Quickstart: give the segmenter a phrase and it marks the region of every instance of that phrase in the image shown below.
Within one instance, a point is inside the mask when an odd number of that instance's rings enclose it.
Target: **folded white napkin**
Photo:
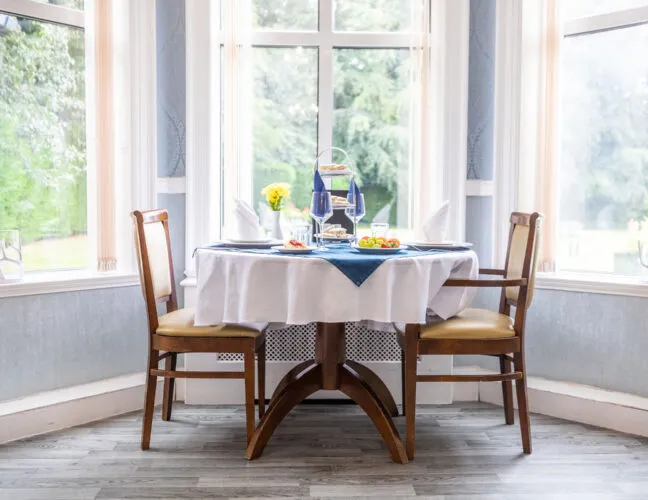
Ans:
[[[238,199],[235,200],[234,219],[234,230],[238,239],[251,241],[264,239],[264,235],[261,226],[259,222],[259,218],[252,208],[244,201]]]
[[[435,243],[439,243],[444,242],[447,236],[448,229],[450,202],[446,201],[433,213],[432,213],[424,223],[422,228],[423,234],[427,241]]]

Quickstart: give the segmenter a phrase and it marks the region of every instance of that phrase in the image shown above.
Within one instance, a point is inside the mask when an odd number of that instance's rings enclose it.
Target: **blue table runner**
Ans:
[[[338,269],[357,286],[361,286],[382,263],[388,260],[396,258],[415,257],[439,253],[445,253],[451,250],[414,250],[406,249],[394,254],[386,255],[361,253],[347,246],[337,245],[326,246],[327,251],[318,251],[308,254],[283,254],[273,249],[252,249],[228,248],[226,244],[217,244],[203,247],[201,249],[222,250],[235,252],[306,258],[316,258],[328,261]]]

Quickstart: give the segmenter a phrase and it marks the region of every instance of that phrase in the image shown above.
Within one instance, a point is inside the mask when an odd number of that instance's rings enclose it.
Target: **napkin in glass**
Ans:
[[[236,237],[241,240],[252,241],[256,241],[265,239],[259,220],[258,216],[254,211],[245,201],[236,198],[235,202],[234,217]]]
[[[445,201],[435,212],[430,215],[423,225],[422,230],[424,236],[428,242],[441,243],[446,240],[448,230],[450,201]]]

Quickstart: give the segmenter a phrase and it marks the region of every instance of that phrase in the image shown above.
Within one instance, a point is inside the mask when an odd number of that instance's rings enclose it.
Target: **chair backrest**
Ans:
[[[531,214],[513,212],[510,218],[510,224],[509,240],[505,264],[506,278],[527,278],[527,285],[518,287],[507,287],[502,292],[501,309],[508,314],[508,308],[512,306],[526,310],[530,305],[533,299],[540,235],[539,229],[542,215],[536,212]]]
[[[157,304],[162,303],[166,305],[166,312],[178,310],[177,302],[168,223],[168,211],[161,210],[135,211],[131,214],[134,223],[135,241],[142,291],[146,302],[149,326],[150,331],[154,333],[158,327],[157,310]]]

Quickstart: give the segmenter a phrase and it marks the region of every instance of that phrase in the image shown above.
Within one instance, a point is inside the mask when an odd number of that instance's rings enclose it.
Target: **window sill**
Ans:
[[[0,283],[0,298],[77,291],[140,285],[139,276],[135,274],[121,273],[92,273],[88,271],[70,271],[68,272],[59,272],[27,274],[21,282]]]
[[[540,289],[558,290],[565,291],[603,294],[640,297],[644,297],[648,298],[648,280],[637,277],[594,274],[564,273],[538,273],[536,280],[535,286]]]

